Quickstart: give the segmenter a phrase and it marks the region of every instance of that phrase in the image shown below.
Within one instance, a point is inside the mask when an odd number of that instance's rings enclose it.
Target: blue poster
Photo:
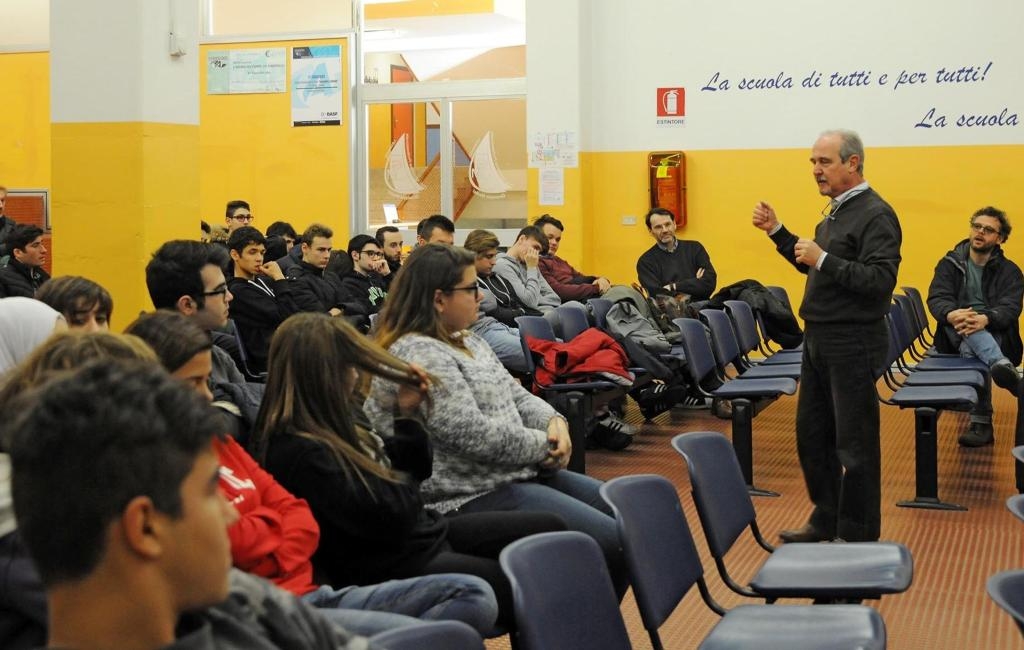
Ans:
[[[308,46],[292,48],[292,64],[291,101],[293,126],[342,125],[341,58],[340,45],[328,45],[326,46]]]

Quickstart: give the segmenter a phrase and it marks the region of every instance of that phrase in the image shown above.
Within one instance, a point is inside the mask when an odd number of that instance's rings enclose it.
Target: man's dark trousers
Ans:
[[[875,385],[879,371],[884,365],[888,348],[888,333],[884,319],[871,323],[806,323],[796,425],[798,453],[810,499],[815,507],[810,519],[811,525],[827,537],[839,537],[847,541],[877,541],[880,535],[880,479],[881,473],[879,403]]]

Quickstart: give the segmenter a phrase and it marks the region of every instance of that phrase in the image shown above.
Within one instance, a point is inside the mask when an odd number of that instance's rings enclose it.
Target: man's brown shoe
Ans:
[[[786,543],[810,543],[826,541],[830,541],[835,536],[821,532],[809,523],[798,529],[790,529],[780,531],[779,536],[782,541]]]

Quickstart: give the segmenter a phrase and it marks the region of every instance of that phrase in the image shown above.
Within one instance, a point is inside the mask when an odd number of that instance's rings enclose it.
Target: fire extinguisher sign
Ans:
[[[676,127],[685,125],[685,87],[668,87],[666,88],[657,88],[656,126]]]

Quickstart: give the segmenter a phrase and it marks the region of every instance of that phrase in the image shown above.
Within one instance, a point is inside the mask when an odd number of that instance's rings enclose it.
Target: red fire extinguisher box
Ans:
[[[682,151],[652,152],[648,157],[648,174],[650,201],[650,208],[658,207],[668,209],[674,216],[678,228],[687,224],[686,205],[685,156]]]

